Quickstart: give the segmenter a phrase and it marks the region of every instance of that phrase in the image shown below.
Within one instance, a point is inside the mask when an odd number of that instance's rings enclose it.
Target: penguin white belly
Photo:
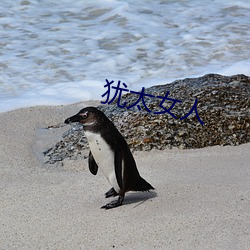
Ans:
[[[114,153],[113,151],[103,138],[102,138],[100,134],[94,133],[87,131],[86,130],[85,134],[87,138],[90,148],[92,154],[94,158],[96,163],[103,173],[104,175],[108,180],[111,185],[115,190],[118,194],[120,190],[120,189],[116,178],[114,160]]]

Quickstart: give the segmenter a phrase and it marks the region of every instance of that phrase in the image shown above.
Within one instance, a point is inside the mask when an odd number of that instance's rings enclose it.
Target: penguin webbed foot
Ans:
[[[124,198],[123,196],[119,196],[118,200],[115,200],[101,207],[101,209],[109,209],[117,207],[122,205]]]
[[[105,193],[105,196],[106,198],[113,197],[117,196],[118,194],[113,187],[109,190],[109,191]]]

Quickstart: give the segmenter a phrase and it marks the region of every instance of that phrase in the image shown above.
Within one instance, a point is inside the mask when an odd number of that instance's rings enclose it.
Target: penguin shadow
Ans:
[[[157,193],[154,191],[146,191],[142,192],[130,192],[126,194],[123,205],[125,205],[134,204],[134,208],[135,208],[140,205],[147,201],[156,197],[157,197]]]

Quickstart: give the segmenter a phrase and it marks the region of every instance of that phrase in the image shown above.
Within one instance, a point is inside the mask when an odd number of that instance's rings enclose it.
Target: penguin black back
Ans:
[[[119,195],[118,200],[109,203],[102,207],[108,209],[122,205],[126,191],[147,191],[154,188],[146,181],[141,177],[138,170],[133,156],[126,141],[111,121],[106,116],[103,112],[94,107],[88,107],[81,110],[75,115],[65,120],[66,123],[78,122],[82,124],[90,147],[89,162],[89,169],[92,174],[96,174],[99,167],[102,171],[112,186],[112,187],[105,195],[108,197]]]

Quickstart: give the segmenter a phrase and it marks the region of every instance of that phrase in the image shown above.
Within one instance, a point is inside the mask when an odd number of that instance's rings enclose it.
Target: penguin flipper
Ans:
[[[93,156],[90,150],[89,155],[89,160],[88,158],[89,168],[90,172],[94,175],[96,175],[98,171],[98,165],[97,165]]]
[[[114,164],[115,166],[115,173],[117,181],[118,184],[121,190],[123,189],[122,171],[122,151],[120,147],[116,147],[115,150]]]

